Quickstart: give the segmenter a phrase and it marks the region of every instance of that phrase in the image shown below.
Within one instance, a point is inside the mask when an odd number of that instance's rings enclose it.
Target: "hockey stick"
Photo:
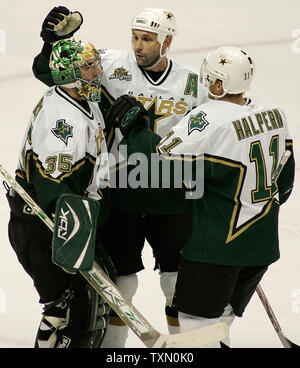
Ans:
[[[300,348],[300,346],[296,344],[291,341],[284,335],[282,330],[276,317],[268,301],[266,296],[263,291],[262,287],[259,284],[256,288],[256,291],[265,309],[276,332],[284,347],[285,348]]]
[[[286,348],[300,348],[300,346],[287,339],[283,332],[275,315],[261,286],[259,284],[256,288],[256,291],[264,307],[264,308],[268,315],[272,324],[282,343],[285,349]],[[278,166],[274,172],[272,176],[272,181],[277,182],[277,180],[282,170],[289,158],[291,154],[291,150],[286,150],[283,154],[281,158]]]
[[[143,315],[123,296],[118,288],[99,266],[94,260],[89,271],[79,271],[101,296],[131,329],[140,340],[149,348],[193,348],[202,346],[207,344],[225,339],[229,333],[229,329],[226,323],[219,323],[203,328],[189,331],[173,335],[168,335],[162,334],[152,327]],[[49,229],[53,232],[54,228],[54,223],[32,199],[28,194],[16,181],[0,163],[0,172],[11,186],[23,199],[32,209],[37,216],[47,225]]]
[[[274,171],[272,177],[272,181],[278,182],[277,181],[280,175],[283,168],[287,162],[289,158],[291,155],[291,151],[289,150],[285,150],[283,153],[283,154],[276,169]]]

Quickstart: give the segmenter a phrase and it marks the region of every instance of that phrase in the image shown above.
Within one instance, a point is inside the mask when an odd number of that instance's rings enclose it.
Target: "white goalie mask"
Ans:
[[[169,35],[173,36],[176,35],[176,22],[173,13],[163,9],[159,8],[146,8],[136,15],[132,20],[132,24],[131,28],[142,31],[156,33],[157,35],[157,40],[160,45],[160,56],[161,58],[166,54],[167,50],[163,56],[162,49],[165,38]]]
[[[246,92],[250,87],[254,74],[255,69],[253,60],[246,52],[239,48],[235,47],[221,47],[216,50],[208,54],[204,60],[200,72],[200,81],[208,88],[218,80],[222,80],[223,89],[224,93],[220,96],[215,95],[209,92],[214,98],[221,98],[228,94],[238,94]]]

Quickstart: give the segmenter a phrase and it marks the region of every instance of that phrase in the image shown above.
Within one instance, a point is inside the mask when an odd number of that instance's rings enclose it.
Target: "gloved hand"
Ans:
[[[126,136],[133,127],[139,125],[149,128],[150,127],[148,113],[141,102],[137,100],[133,97],[129,97],[128,95],[123,95],[118,98],[115,101],[110,107],[107,112],[106,117],[106,121],[116,128],[120,128],[120,130],[123,136]]]
[[[42,29],[40,35],[45,42],[55,42],[61,39],[70,38],[80,27],[83,22],[83,18],[80,12],[70,12],[66,7],[60,6],[52,9],[46,17],[42,25]]]

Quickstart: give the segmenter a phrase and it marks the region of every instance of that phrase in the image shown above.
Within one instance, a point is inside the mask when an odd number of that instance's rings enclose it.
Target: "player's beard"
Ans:
[[[152,54],[148,56],[143,56],[142,60],[141,58],[140,60],[138,56],[137,57],[137,53],[135,53],[136,60],[139,66],[145,69],[149,69],[148,70],[158,62],[160,58],[160,53],[159,51],[154,54]]]

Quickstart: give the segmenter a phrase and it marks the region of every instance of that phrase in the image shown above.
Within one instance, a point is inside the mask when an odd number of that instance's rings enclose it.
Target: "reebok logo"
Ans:
[[[67,240],[66,238],[68,226],[68,221],[67,216],[70,212],[68,209],[65,213],[61,207],[61,214],[59,215],[59,219],[60,223],[59,223],[57,235],[59,239],[60,238],[66,241]]]
[[[121,126],[123,127],[127,125],[129,121],[131,121],[136,114],[140,111],[140,108],[139,107],[135,107],[133,108],[128,111],[124,117],[121,122]]]

